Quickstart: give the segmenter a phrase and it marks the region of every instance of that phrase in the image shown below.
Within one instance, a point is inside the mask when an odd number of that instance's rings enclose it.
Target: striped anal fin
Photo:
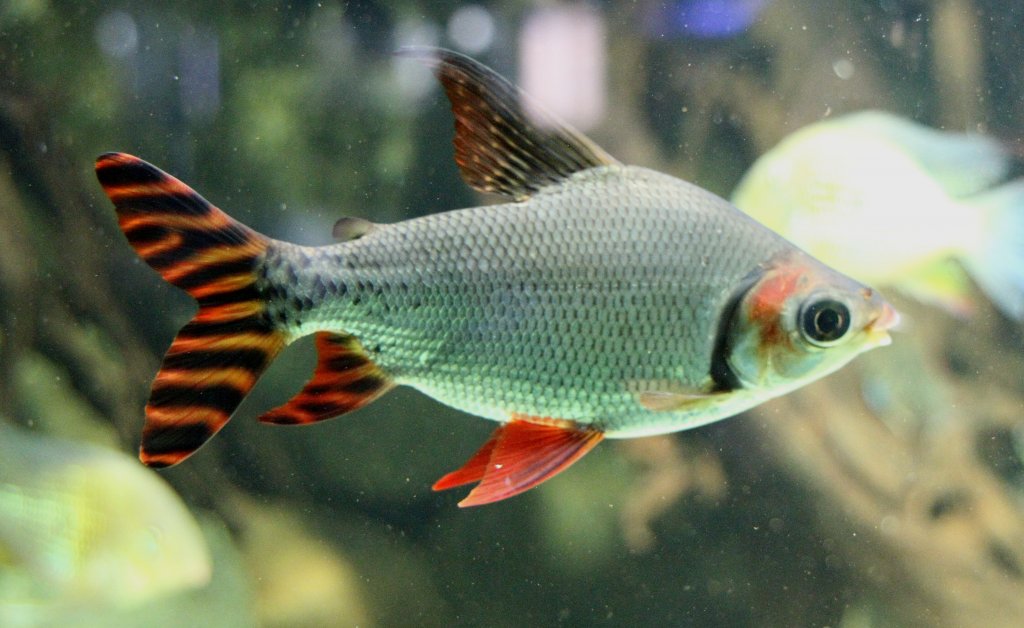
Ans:
[[[372,361],[358,341],[354,336],[325,332],[317,332],[316,339],[318,362],[313,376],[300,392],[285,404],[262,415],[259,421],[287,425],[298,425],[311,423],[338,416],[366,405],[393,387],[393,383]]]
[[[162,467],[179,463],[220,430],[276,354],[283,348],[287,335],[273,327],[265,314],[265,302],[257,285],[261,263],[271,240],[229,217],[182,182],[134,156],[112,152],[98,157],[95,171],[104,191],[115,205],[120,227],[137,254],[167,281],[189,293],[200,305],[195,317],[180,330],[166,354],[151,389],[139,458],[149,466]]]

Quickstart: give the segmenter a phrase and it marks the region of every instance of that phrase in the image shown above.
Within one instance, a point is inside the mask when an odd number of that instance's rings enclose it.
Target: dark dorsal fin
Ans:
[[[619,163],[591,140],[544,109],[497,73],[468,57],[449,50],[417,47],[401,49],[397,54],[417,59],[431,67],[445,90],[455,117],[455,157],[465,182],[479,191],[501,194],[521,201],[543,187],[562,180],[579,171],[594,167]]]
[[[337,220],[332,230],[332,236],[339,241],[347,241],[359,239],[372,231],[376,228],[376,224],[368,220],[356,217],[345,216]]]

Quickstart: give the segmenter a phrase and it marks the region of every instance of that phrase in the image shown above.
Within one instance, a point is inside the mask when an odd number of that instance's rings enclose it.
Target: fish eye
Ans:
[[[849,329],[851,322],[849,309],[844,303],[831,299],[825,298],[810,303],[804,307],[800,317],[800,331],[807,340],[813,344],[820,346],[828,346],[842,339]]]

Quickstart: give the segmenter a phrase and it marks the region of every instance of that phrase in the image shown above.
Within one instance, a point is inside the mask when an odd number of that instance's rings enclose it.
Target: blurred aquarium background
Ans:
[[[429,484],[473,453],[494,427],[403,389],[350,416],[299,429],[258,425],[253,417],[296,392],[313,367],[311,344],[300,342],[277,361],[224,431],[184,464],[156,473],[134,460],[148,387],[163,352],[192,311],[191,301],[139,261],[124,240],[91,168],[101,151],[127,151],[159,165],[247,224],[275,238],[326,245],[336,218],[352,215],[385,222],[487,202],[462,183],[452,157],[450,112],[428,69],[390,54],[401,45],[440,45],[470,54],[518,83],[622,160],[675,174],[728,198],[754,160],[801,127],[868,108],[986,141],[983,157],[960,152],[950,162],[971,193],[1015,181],[1024,149],[1024,3],[1017,0],[897,0],[353,1],[135,3],[122,1],[0,0],[0,626],[833,626],[1022,626],[1024,620],[1024,328],[1011,309],[997,307],[963,270],[941,260],[966,307],[941,307],[889,289],[907,322],[892,346],[864,356],[833,376],[736,418],[666,437],[611,442],[551,482],[512,500],[465,511],[455,507],[463,492],[432,493]],[[868,250],[869,262],[901,251],[939,222],[938,202],[907,177],[881,177],[873,197],[902,199],[890,209],[843,216],[896,243]],[[875,159],[869,150],[834,167],[852,168]],[[940,184],[948,199],[962,188]]]

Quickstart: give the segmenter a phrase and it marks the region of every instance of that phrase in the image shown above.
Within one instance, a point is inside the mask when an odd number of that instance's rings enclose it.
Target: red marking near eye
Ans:
[[[796,292],[802,283],[806,282],[805,269],[798,266],[773,269],[763,282],[754,288],[748,311],[748,319],[760,329],[761,339],[760,345],[762,349],[791,343],[782,326],[780,316],[786,300]]]

